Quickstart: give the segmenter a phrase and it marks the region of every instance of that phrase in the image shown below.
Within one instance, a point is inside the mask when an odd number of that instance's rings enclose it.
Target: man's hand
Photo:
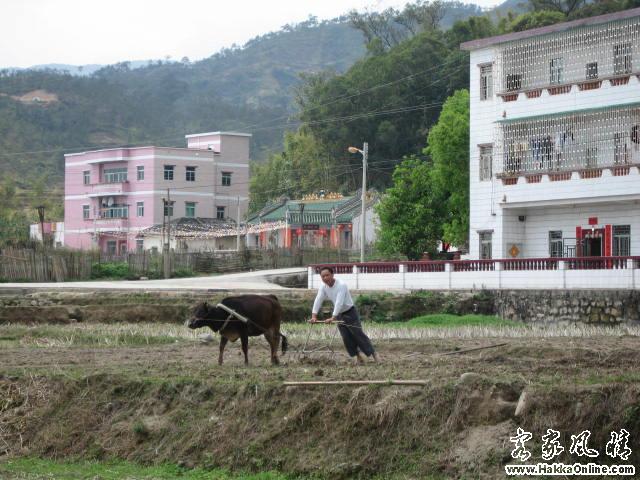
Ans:
[[[312,314],[312,318],[309,321],[309,323],[316,323],[318,322],[317,315],[318,314]]]
[[[336,321],[337,319],[333,316],[331,317],[325,321],[327,322],[325,323],[332,323]]]

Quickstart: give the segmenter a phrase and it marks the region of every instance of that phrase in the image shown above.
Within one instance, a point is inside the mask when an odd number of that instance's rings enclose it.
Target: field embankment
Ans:
[[[4,325],[0,327],[0,453],[6,458],[33,457],[64,460],[69,459],[123,460],[150,465],[173,463],[184,467],[223,468],[258,472],[272,470],[295,476],[317,475],[322,478],[501,478],[504,464],[510,462],[510,438],[519,426],[533,433],[530,449],[539,462],[541,437],[549,427],[560,431],[567,451],[571,436],[588,429],[593,433],[588,444],[601,452],[600,462],[613,462],[603,454],[611,431],[626,428],[634,440],[640,437],[640,378],[635,367],[640,361],[639,332],[633,327],[597,328],[545,328],[503,325],[426,328],[422,326],[366,325],[385,363],[359,366],[351,364],[340,349],[331,326],[284,325],[292,347],[280,368],[268,367],[268,353],[264,339],[250,340],[250,367],[243,367],[237,344],[229,346],[222,368],[214,364],[217,342],[201,343],[196,332],[168,323]],[[350,380],[355,379],[427,379],[428,386],[341,386],[285,387],[284,380]],[[332,341],[338,353],[303,358],[297,351],[307,342],[315,346]],[[640,450],[635,442],[629,464],[640,465]],[[507,343],[503,346],[450,355],[444,353]],[[561,460],[567,463],[578,459],[565,453]]]

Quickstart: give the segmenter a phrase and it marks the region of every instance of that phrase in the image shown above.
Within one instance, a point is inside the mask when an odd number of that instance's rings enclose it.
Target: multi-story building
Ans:
[[[138,232],[176,217],[231,219],[239,222],[247,211],[249,172],[249,149],[250,133],[213,132],[186,136],[188,148],[157,147],[113,148],[65,155],[65,246],[79,249],[98,249],[111,254],[122,254],[133,249],[144,248],[144,238],[135,238]]]
[[[468,42],[460,47],[470,52],[470,258],[482,258],[604,256],[640,255],[640,9],[636,9]]]

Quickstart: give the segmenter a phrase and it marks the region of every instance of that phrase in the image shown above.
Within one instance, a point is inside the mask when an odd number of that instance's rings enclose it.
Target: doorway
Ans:
[[[603,255],[603,249],[604,229],[587,229],[583,230],[582,247],[582,255],[588,257],[597,257]]]

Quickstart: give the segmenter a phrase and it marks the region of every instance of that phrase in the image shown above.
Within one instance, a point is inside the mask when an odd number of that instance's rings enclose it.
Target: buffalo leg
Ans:
[[[248,356],[248,336],[246,333],[242,333],[244,334],[241,334],[241,342],[242,350],[244,355],[245,365],[249,365]]]
[[[269,331],[264,334],[270,346],[271,354],[271,361],[272,365],[279,365],[279,360],[277,354],[278,349],[279,345],[279,334],[275,334],[271,331]]]
[[[219,348],[219,353],[218,364],[221,365],[223,364],[223,355],[225,347],[228,341],[227,337],[221,336]]]

